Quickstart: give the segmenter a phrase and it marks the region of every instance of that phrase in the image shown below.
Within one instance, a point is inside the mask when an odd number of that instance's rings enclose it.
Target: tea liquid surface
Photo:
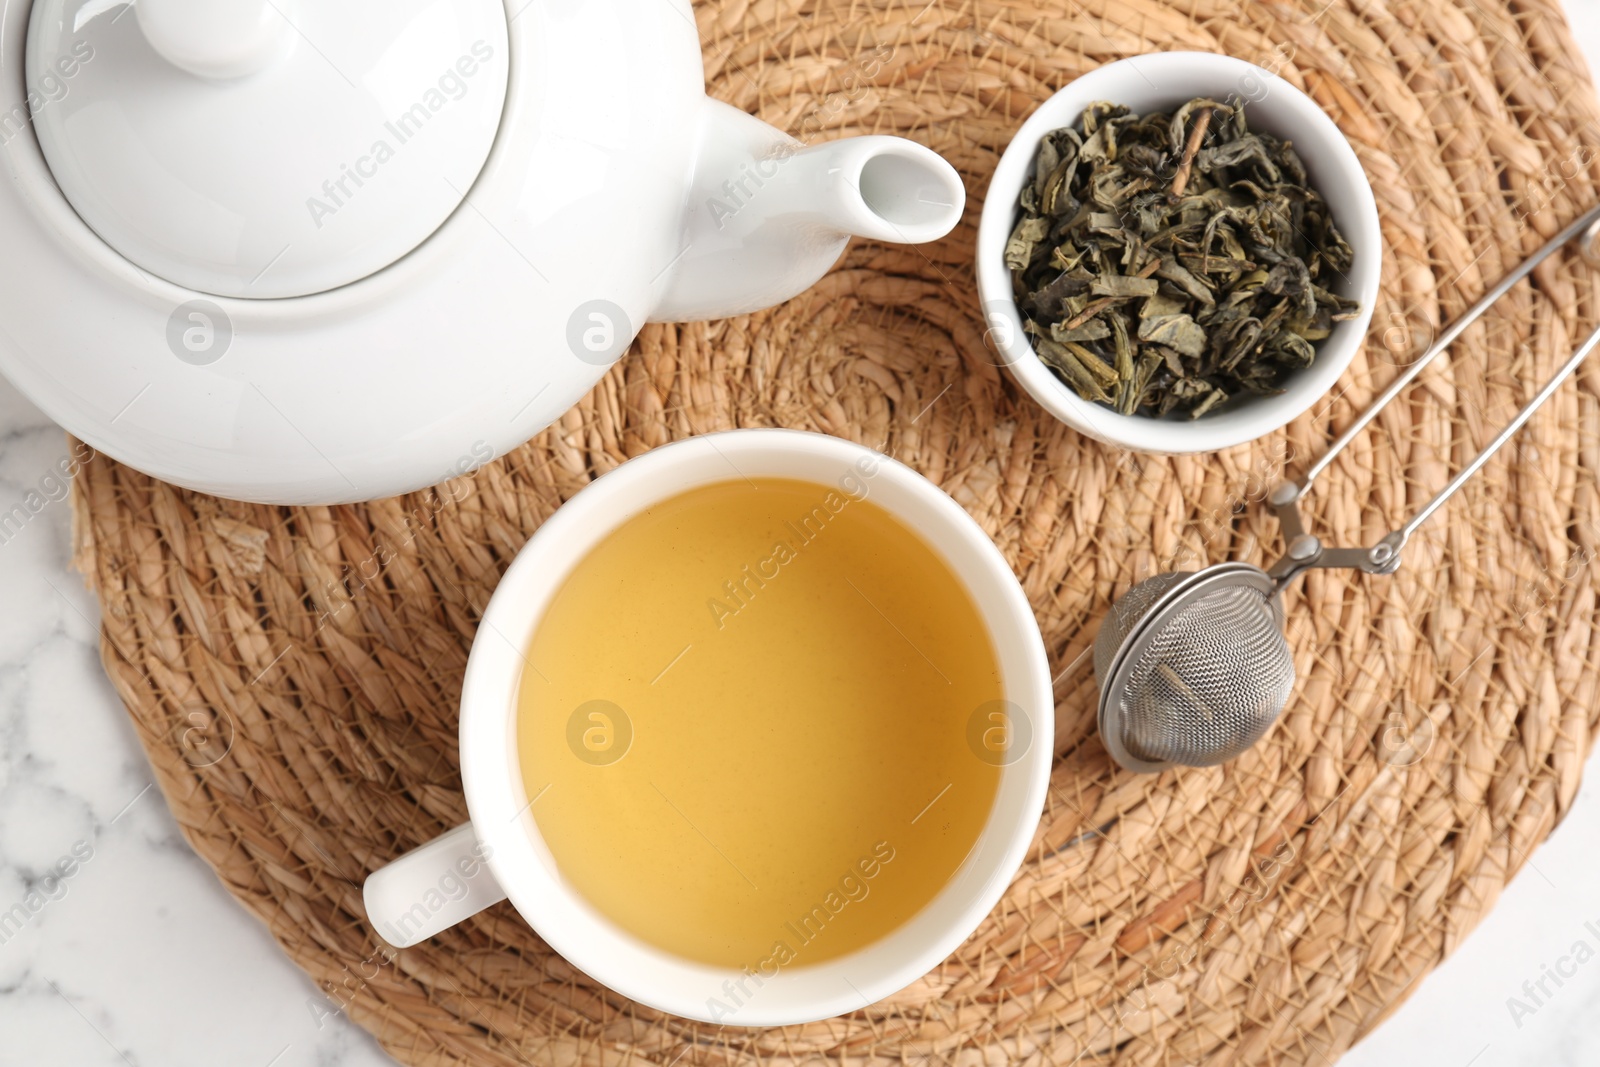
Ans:
[[[972,721],[1002,696],[998,662],[986,627],[965,587],[927,543],[872,501],[869,477],[844,487],[778,479],[738,480],[702,487],[652,507],[599,542],[562,585],[530,645],[519,694],[519,754],[531,811],[565,881],[608,919],[648,943],[690,960],[762,971],[819,962],[859,948],[900,926],[938,893],[972,849],[993,805],[1000,769],[968,743]]]

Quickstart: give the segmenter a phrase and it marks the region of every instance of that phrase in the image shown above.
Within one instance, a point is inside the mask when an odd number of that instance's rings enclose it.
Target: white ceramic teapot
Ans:
[[[863,137],[809,146],[705,95],[697,32],[688,0],[4,0],[0,21],[0,241],[0,370],[41,408],[88,444],[154,476],[209,493],[268,503],[331,503],[381,497],[438,483],[523,442],[562,414],[596,382],[646,320],[682,321],[738,314],[781,302],[812,284],[835,262],[850,235],[914,243],[943,237],[959,219],[965,198],[958,174],[934,152],[901,138]]]

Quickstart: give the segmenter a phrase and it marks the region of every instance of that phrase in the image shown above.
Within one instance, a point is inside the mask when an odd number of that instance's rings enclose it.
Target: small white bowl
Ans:
[[[1100,441],[1141,451],[1172,454],[1219,450],[1259,438],[1291,422],[1331,389],[1363,342],[1379,291],[1382,237],[1371,187],[1349,143],[1316,103],[1282,79],[1246,61],[1211,53],[1167,52],[1115,61],[1079,78],[1044,102],[1022,126],[1001,158],[986,196],[977,241],[977,279],[989,335],[1015,378],[1048,411],[1077,430]],[[1196,96],[1224,100],[1231,96],[1245,100],[1249,127],[1290,141],[1307,168],[1309,183],[1323,195],[1354,254],[1351,269],[1330,291],[1360,301],[1359,317],[1336,324],[1330,336],[1317,345],[1313,366],[1292,373],[1281,394],[1251,398],[1191,421],[1125,415],[1077,397],[1036,355],[1024,331],[1002,252],[1016,220],[1019,191],[1032,174],[1038,145],[1048,132],[1077,123],[1086,105],[1100,100],[1128,106],[1136,113],[1171,110]]]

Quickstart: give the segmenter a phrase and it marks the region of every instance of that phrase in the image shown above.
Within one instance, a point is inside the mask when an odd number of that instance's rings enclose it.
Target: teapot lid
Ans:
[[[504,110],[509,70],[506,14],[500,0],[369,0],[357,3],[285,0],[34,0],[26,50],[28,101],[40,147],[58,186],[77,213],[107,244],[143,270],[185,288],[215,295],[264,298],[301,296],[342,286],[376,272],[415,248],[461,205],[489,154]]]

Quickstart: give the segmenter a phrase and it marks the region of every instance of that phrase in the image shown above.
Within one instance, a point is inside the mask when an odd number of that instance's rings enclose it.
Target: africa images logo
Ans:
[[[435,84],[428,87],[417,101],[383,126],[383,134],[376,138],[365,153],[349,163],[341,164],[339,173],[323,181],[319,196],[307,197],[306,207],[316,228],[321,230],[327,217],[335,215],[360,193],[366,182],[377,177],[381,167],[395,158],[399,149],[424,130],[433,117],[453,102],[463,99],[469,92],[469,80],[494,57],[494,48],[481,39],[471,44],[470,55],[464,54],[438,76]]]
[[[752,564],[747,564],[731,579],[724,581],[721,592],[707,599],[707,608],[718,630],[724,629],[728,619],[736,616],[753,602],[757,594],[780,575],[785,567],[800,557],[801,552],[821,536],[831,522],[845,510],[851,502],[866,500],[870,491],[868,480],[878,474],[879,458],[875,456],[862,456],[837,480],[836,489],[829,490],[806,514],[784,523],[793,540],[777,540],[766,556]]]
[[[871,883],[896,857],[896,850],[886,839],[873,844],[870,852],[861,856],[805,913],[785,922],[765,957],[743,967],[739,978],[724,980],[721,997],[707,997],[706,1010],[711,1022],[718,1023],[734,1014],[769,980],[799,959],[805,947],[818,939],[833,920],[853,904],[858,905],[871,894]]]

